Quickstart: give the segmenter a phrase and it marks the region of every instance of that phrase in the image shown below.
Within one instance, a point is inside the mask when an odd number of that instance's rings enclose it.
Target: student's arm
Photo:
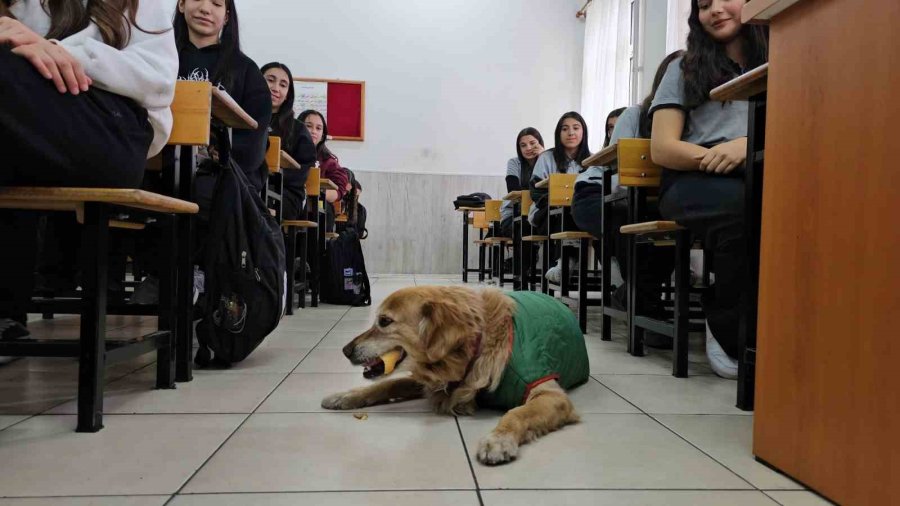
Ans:
[[[513,158],[508,161],[507,165],[506,178],[507,192],[518,191],[522,189],[522,181],[520,180],[521,168],[521,164],[518,158]]]
[[[131,35],[128,45],[120,50],[104,43],[96,24],[92,22],[85,29],[62,40],[60,44],[80,62],[85,72],[93,80],[93,86],[132,99],[141,106],[148,109],[167,108],[172,104],[178,69],[178,56],[174,40],[170,9],[166,9],[165,2],[140,1],[136,17],[137,24],[148,33],[131,26]]]
[[[654,162],[664,167],[675,170],[688,171],[698,170],[710,173],[726,174],[743,164],[746,156],[746,136],[714,146],[710,149],[680,140],[685,122],[685,114],[681,109],[666,108],[655,111],[653,119],[651,146],[651,155]]]
[[[703,157],[708,150],[700,146],[687,142],[681,141],[682,134],[685,124],[686,115],[683,110],[676,108],[665,108],[654,112],[651,139],[651,155],[653,162],[669,169],[685,171],[699,170],[699,157]]]
[[[507,175],[505,179],[506,182],[507,192],[521,191],[521,184],[518,177],[514,176]]]

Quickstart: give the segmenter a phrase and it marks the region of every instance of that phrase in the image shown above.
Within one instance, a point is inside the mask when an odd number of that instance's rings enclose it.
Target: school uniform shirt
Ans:
[[[681,140],[708,148],[738,138],[747,136],[748,117],[749,105],[747,101],[733,101],[724,103],[716,101],[707,101],[693,109],[687,111],[684,90],[684,80],[681,64],[683,57],[679,57],[670,63],[652,101],[650,111],[651,116],[658,110],[668,108],[677,108],[685,111],[686,119]],[[665,169],[663,172],[660,193],[665,193],[675,177],[681,175],[682,171]],[[735,64],[735,77],[741,74],[740,68]],[[732,177],[740,176],[734,171]]]
[[[349,182],[349,176],[344,168],[340,166],[338,158],[333,153],[320,154],[318,159],[320,164],[320,174],[321,178],[329,179],[337,186],[338,200],[342,199],[347,192],[346,186]]]
[[[521,163],[517,156],[510,159],[507,163],[506,178],[508,191],[516,191],[521,189]],[[505,220],[513,217],[515,207],[513,202],[504,200],[501,206],[501,220]],[[518,184],[516,189],[511,183],[511,178],[515,178],[515,180]]]
[[[555,158],[554,160],[553,153],[556,148],[552,148],[545,151],[540,155],[535,165],[530,182],[534,183],[538,182],[549,177],[549,174],[558,173]],[[569,159],[562,173],[571,174],[578,173],[582,167],[578,163]],[[530,224],[534,225],[534,217],[538,210],[537,205],[537,199],[534,199],[529,209],[528,219]]]
[[[264,162],[268,138],[268,129],[271,119],[271,96],[266,81],[255,62],[241,52],[235,54],[230,65],[230,82],[211,83],[227,92],[258,124],[258,128],[254,130],[234,129],[232,133],[232,157],[245,173],[256,191],[260,192],[266,182],[267,170]],[[178,78],[182,80],[209,82],[217,66],[221,53],[221,46],[217,44],[202,48],[198,48],[188,41],[179,53]]]
[[[141,107],[147,110],[149,122],[154,132],[147,157],[155,156],[166,143],[171,132],[173,120],[170,107],[174,97],[178,60],[172,27],[171,11],[162,1],[140,1],[135,17],[137,24],[141,29],[131,26],[131,36],[126,46],[121,49],[117,49],[104,43],[99,29],[93,21],[84,29],[58,42],[82,65],[85,72],[93,81],[93,87],[131,99]],[[50,28],[51,21],[40,0],[19,0],[12,3],[10,11],[17,19],[39,35],[46,36]]]
[[[627,108],[619,117],[610,138],[610,145],[614,145],[622,138],[640,138],[640,123],[641,107],[636,105]],[[581,191],[590,190],[589,186],[602,185],[603,179],[603,171],[606,167],[590,167],[576,177],[575,190],[576,195]],[[619,178],[618,174],[614,174],[611,179],[611,192],[616,191],[619,185]],[[617,166],[617,162],[613,162],[609,167],[615,169]]]

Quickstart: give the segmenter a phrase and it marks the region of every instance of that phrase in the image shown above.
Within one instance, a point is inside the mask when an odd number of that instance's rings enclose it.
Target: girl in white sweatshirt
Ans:
[[[147,159],[160,151],[169,136],[173,122],[169,108],[173,98],[178,65],[169,9],[160,0],[0,0],[0,186],[30,186],[139,187]],[[0,213],[0,236],[10,241],[0,271],[0,339],[26,336],[25,312],[31,293],[36,241],[36,216],[32,213],[5,212]]]

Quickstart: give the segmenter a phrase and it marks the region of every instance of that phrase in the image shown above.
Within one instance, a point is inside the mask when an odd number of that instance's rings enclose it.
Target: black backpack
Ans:
[[[490,195],[485,193],[478,192],[470,194],[458,196],[454,202],[455,209],[462,207],[473,207],[484,208],[484,202],[491,199]]]
[[[210,203],[208,230],[204,242],[203,267],[205,271],[205,298],[201,307],[203,316],[196,331],[200,347],[195,357],[195,363],[202,368],[212,363],[220,368],[245,359],[277,326],[286,308],[286,276],[285,249],[282,232],[276,219],[270,215],[260,196],[249,186],[246,176],[232,159],[224,163],[206,162],[204,166],[216,168],[215,185]]]
[[[341,232],[339,236],[329,241],[323,260],[320,279],[321,298],[323,302],[334,304],[357,306],[371,306],[371,290],[364,259],[358,235],[355,229],[351,227]]]

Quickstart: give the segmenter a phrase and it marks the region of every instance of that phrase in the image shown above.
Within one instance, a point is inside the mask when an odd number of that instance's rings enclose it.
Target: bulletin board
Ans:
[[[327,123],[329,136],[335,140],[364,141],[365,135],[365,82],[327,79],[301,78],[294,78],[295,97],[294,108],[296,115],[307,109],[317,110],[324,115]]]

